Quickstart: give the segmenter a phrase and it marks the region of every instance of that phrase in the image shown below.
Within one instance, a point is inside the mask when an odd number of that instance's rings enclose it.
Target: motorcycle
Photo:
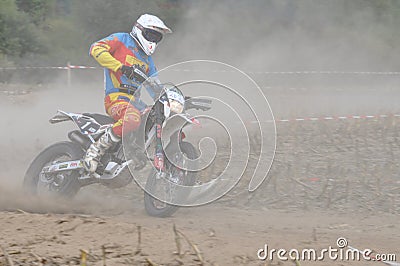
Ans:
[[[98,183],[110,188],[121,188],[131,183],[134,178],[129,170],[140,171],[151,163],[152,167],[145,183],[144,202],[145,209],[149,215],[160,217],[170,216],[178,210],[178,206],[170,204],[173,197],[185,197],[189,195],[174,195],[174,187],[167,184],[170,183],[187,186],[192,186],[196,184],[196,172],[189,169],[196,169],[195,160],[200,155],[194,145],[187,141],[183,129],[191,124],[199,124],[198,120],[189,115],[186,111],[190,109],[196,109],[206,111],[211,108],[211,101],[207,99],[186,97],[178,87],[172,84],[157,84],[161,93],[155,103],[143,109],[141,124],[138,130],[123,136],[123,140],[107,151],[101,159],[95,173],[88,173],[83,166],[83,158],[89,146],[99,138],[115,121],[110,117],[102,114],[92,113],[73,113],[60,110],[48,121],[53,124],[68,121],[73,121],[79,129],[68,132],[69,141],[58,142],[44,149],[32,162],[26,172],[23,185],[27,192],[40,196],[49,194],[69,198],[75,196],[82,187]],[[162,146],[161,133],[166,136],[166,144]],[[158,197],[159,190],[166,194],[162,198]],[[163,132],[164,128],[168,128],[167,133]],[[186,164],[190,167],[180,167]],[[169,156],[165,156],[168,151]]]

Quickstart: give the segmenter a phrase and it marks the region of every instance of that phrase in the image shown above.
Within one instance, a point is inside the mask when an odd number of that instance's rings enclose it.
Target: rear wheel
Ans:
[[[43,174],[42,169],[53,164],[74,160],[78,160],[82,158],[83,152],[79,145],[71,142],[59,142],[48,147],[39,154],[33,161],[26,172],[23,185],[26,192],[32,195],[36,195],[41,197],[46,196],[54,196],[73,197],[79,191],[80,187],[78,180],[79,173],[78,170],[73,170],[55,173],[53,174]]]
[[[176,195],[169,182],[174,182],[172,183],[188,186],[193,186],[196,181],[196,172],[193,172],[182,169],[180,169],[170,162],[166,162],[166,173],[169,177],[160,177],[158,173],[154,170],[152,172],[149,176],[146,183],[146,189],[144,197],[144,203],[146,211],[150,216],[161,217],[166,217],[170,216],[178,210],[178,206],[172,205],[155,198],[149,194],[148,195],[147,190],[153,194],[159,195],[164,194],[163,198],[169,202]],[[180,144],[182,153],[189,159],[196,159],[198,156],[198,152],[192,144],[187,142],[183,142]],[[180,152],[176,152],[176,156],[174,156],[175,163],[179,161],[185,165],[184,158]],[[180,195],[180,197],[185,197],[185,195]]]

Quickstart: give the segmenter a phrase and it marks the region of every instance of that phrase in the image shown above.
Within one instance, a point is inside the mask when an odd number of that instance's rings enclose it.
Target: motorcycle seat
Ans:
[[[96,120],[96,121],[102,125],[109,124],[113,124],[115,123],[114,119],[109,116],[101,114],[95,113],[84,113],[83,115],[90,117],[91,117]]]

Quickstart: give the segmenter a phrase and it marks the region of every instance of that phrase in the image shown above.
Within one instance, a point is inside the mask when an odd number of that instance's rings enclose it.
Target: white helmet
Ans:
[[[153,54],[157,45],[162,39],[164,34],[172,32],[159,18],[153,15],[145,14],[139,17],[132,29],[132,32],[129,34],[134,38],[135,38],[142,49],[147,55]]]

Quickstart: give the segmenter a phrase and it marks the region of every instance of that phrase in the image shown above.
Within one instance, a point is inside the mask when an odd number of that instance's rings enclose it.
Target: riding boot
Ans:
[[[84,162],[84,166],[87,171],[91,173],[95,172],[98,166],[98,164],[101,158],[109,148],[118,143],[121,139],[121,138],[117,136],[112,132],[112,128],[110,127],[97,141],[91,144],[87,151],[83,161]]]

